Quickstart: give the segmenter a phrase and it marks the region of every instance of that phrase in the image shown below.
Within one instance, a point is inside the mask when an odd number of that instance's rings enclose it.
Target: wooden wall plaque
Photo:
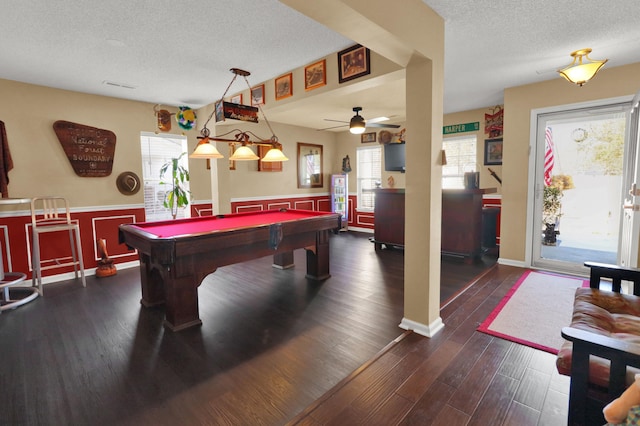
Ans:
[[[111,175],[115,151],[116,139],[116,135],[111,131],[65,121],[58,120],[53,125],[54,130],[76,174],[82,177],[104,177]]]

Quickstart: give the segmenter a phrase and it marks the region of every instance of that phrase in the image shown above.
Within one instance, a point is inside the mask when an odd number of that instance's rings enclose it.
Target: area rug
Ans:
[[[570,324],[572,314],[573,302],[576,288],[589,285],[588,280],[579,278],[538,271],[526,271],[495,309],[479,327],[478,331],[548,352],[556,355],[564,341],[561,335],[561,328]]]

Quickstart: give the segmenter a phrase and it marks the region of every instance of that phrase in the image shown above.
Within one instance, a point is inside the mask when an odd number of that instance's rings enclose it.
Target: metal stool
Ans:
[[[86,287],[84,268],[81,244],[79,225],[77,220],[71,220],[68,201],[64,197],[49,196],[45,197],[36,197],[31,200],[32,232],[33,239],[32,256],[32,267],[33,271],[32,284],[42,296],[42,270],[73,265],[76,279],[80,273],[83,286]],[[68,231],[71,250],[71,260],[65,259],[55,259],[55,264],[43,266],[40,253],[40,235],[46,233]]]

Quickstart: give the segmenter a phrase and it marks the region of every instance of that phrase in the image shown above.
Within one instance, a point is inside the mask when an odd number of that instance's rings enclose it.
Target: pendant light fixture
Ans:
[[[600,69],[609,60],[593,60],[588,56],[593,50],[589,48],[572,51],[573,62],[566,67],[558,71],[564,78],[573,83],[582,86],[594,77]]]
[[[351,118],[349,128],[350,133],[355,134],[360,134],[364,133],[366,127],[366,123],[364,118],[358,114],[362,109],[362,107],[353,107],[353,111],[357,114]]]
[[[288,161],[288,159],[282,152],[282,144],[280,144],[261,106],[257,105],[272,135],[269,139],[263,139],[248,131],[242,131],[238,129],[234,129],[222,135],[214,137],[210,136],[210,131],[207,127],[207,125],[214,115],[216,111],[215,107],[205,123],[198,137],[199,142],[192,154],[188,156],[191,158],[224,158],[212,142],[224,142],[241,145],[234,152],[230,159],[236,161],[243,161],[258,160],[261,158],[256,155],[250,147],[251,145],[268,146],[271,148],[266,154],[262,161],[270,162],[281,161]],[[247,79],[250,73],[247,71],[236,68],[229,70],[235,75],[219,102],[222,102],[232,84],[239,74],[244,78],[248,88],[252,89]],[[222,137],[237,132],[234,139],[230,139]],[[255,141],[251,139],[250,135],[254,137]]]

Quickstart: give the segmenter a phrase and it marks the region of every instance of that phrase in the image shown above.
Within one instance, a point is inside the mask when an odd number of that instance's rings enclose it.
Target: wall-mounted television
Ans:
[[[384,145],[384,153],[385,171],[394,171],[405,172],[405,143],[392,143]]]

